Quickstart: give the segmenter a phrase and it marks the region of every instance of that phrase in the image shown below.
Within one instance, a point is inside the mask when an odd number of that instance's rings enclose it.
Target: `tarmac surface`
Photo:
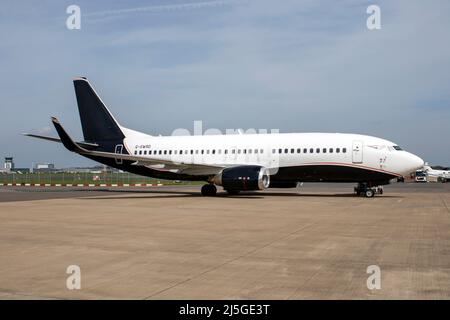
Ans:
[[[306,299],[450,299],[450,184],[429,184],[399,183],[385,187],[385,194],[371,199],[352,195],[353,184],[306,184],[298,189],[276,189],[233,196],[222,193],[213,198],[200,196],[200,186],[185,187],[114,188],[26,187],[0,187],[0,299]],[[66,268],[77,264],[81,270],[81,290],[68,290]],[[370,290],[366,284],[370,275],[366,268],[374,265],[380,268],[381,288]]]

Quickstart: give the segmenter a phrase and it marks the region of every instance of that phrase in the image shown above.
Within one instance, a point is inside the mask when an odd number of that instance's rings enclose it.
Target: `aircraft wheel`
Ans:
[[[217,188],[212,184],[206,184],[202,186],[201,190],[201,194],[204,196],[215,196],[217,192]]]
[[[370,198],[374,197],[375,193],[376,192],[372,189],[366,189],[364,193],[365,197]]]

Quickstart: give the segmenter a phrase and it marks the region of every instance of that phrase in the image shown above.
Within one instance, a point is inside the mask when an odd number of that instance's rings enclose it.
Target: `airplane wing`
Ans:
[[[83,155],[95,156],[99,157],[134,161],[133,165],[139,165],[151,167],[157,170],[174,171],[180,173],[195,175],[213,175],[218,173],[225,168],[235,166],[233,165],[214,165],[190,163],[176,162],[165,159],[161,159],[149,158],[136,155],[121,154],[99,151],[89,150],[84,147],[82,143],[75,143],[62,126],[57,118],[52,117],[52,121],[59,135],[60,139],[52,138],[58,140],[58,142],[62,142],[67,149],[73,152]]]

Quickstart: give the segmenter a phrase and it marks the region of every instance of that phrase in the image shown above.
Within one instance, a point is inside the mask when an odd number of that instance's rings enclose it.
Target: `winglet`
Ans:
[[[70,151],[78,153],[83,153],[88,150],[84,149],[74,142],[70,136],[69,136],[56,117],[52,117],[51,119],[54,126],[64,146]]]

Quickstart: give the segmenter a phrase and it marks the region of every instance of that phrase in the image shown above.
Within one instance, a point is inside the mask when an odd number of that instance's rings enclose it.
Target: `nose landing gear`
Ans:
[[[365,183],[359,183],[354,189],[356,195],[360,196],[364,196],[367,198],[371,198],[375,196],[375,194],[383,194],[383,187],[381,186],[369,186],[369,184]]]

